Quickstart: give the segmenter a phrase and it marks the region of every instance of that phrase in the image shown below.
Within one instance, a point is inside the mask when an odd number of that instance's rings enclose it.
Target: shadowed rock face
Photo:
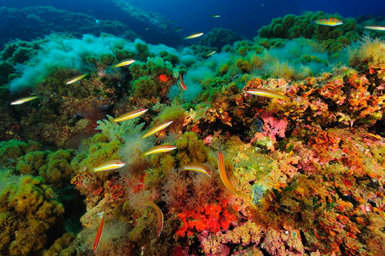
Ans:
[[[200,44],[205,45],[203,46],[213,47],[217,49],[218,50],[220,50],[223,46],[228,44],[231,45],[236,41],[242,40],[243,38],[232,30],[224,28],[214,28],[209,32],[205,35],[204,35],[200,41]]]
[[[43,1],[31,0],[26,3],[23,1],[10,1],[0,0],[0,6],[5,7],[0,9],[2,15],[7,15],[0,23],[0,28],[11,24],[14,29],[12,34],[4,34],[2,29],[0,45],[1,46],[10,39],[31,39],[30,35],[35,36],[55,32],[70,32],[76,35],[78,33],[89,33],[97,35],[101,32],[112,34],[129,39],[133,36],[142,38],[148,42],[155,43],[164,43],[170,45],[175,45],[180,44],[181,40],[170,26],[170,22],[163,17],[157,14],[146,12],[130,5],[127,2],[119,0],[99,0],[96,5],[92,0],[76,1],[72,0],[63,2],[62,1],[42,0]],[[55,18],[55,22],[50,22],[51,18]],[[26,23],[31,25],[26,27]],[[28,33],[23,32],[24,29]]]
[[[80,36],[85,33],[97,35],[103,32],[120,36],[129,39],[133,39],[139,36],[126,25],[116,20],[103,20],[99,21],[95,17],[88,14],[77,13],[65,10],[57,9],[53,7],[39,6],[35,7],[29,7],[20,9],[4,7],[0,8],[0,14],[3,18],[0,24],[1,33],[0,44],[2,46],[9,41],[17,39],[25,40],[29,40],[38,38],[54,32],[59,33],[67,33],[76,36]],[[6,29],[10,27],[13,29]]]

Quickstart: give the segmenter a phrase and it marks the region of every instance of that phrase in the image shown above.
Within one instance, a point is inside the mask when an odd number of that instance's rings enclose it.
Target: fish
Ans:
[[[200,37],[204,35],[205,34],[201,32],[199,33],[192,34],[190,35],[185,37],[185,39],[192,39]]]
[[[187,165],[183,166],[183,170],[188,171],[195,171],[203,173],[210,177],[211,177],[209,173],[209,171],[207,167],[208,166],[206,166],[202,164],[190,164],[192,165]]]
[[[93,169],[94,172],[106,171],[118,169],[124,166],[126,164],[120,160],[112,160],[98,166]]]
[[[97,231],[93,246],[93,251],[95,255],[98,246],[100,242],[102,236],[104,224],[104,211],[102,217],[102,218]]]
[[[86,77],[88,74],[83,74],[78,76],[77,76],[67,81],[66,80],[66,85],[69,85],[77,82]]]
[[[34,100],[38,98],[38,96],[31,96],[27,97],[21,98],[11,102],[10,105],[20,105],[30,101]]]
[[[141,109],[137,109],[129,112],[111,120],[111,121],[115,123],[115,122],[119,122],[129,120],[138,117],[142,115],[148,111],[148,109],[143,108]]]
[[[206,57],[208,57],[216,53],[215,49],[214,51],[211,52],[206,55]]]
[[[183,80],[183,77],[181,73],[180,75],[180,83],[183,90],[187,90],[187,88]]]
[[[113,66],[113,68],[116,68],[130,65],[136,61],[132,59],[127,59],[129,60],[125,60]]]
[[[286,96],[274,91],[268,89],[260,88],[254,88],[256,89],[251,89],[247,91],[246,92],[253,95],[259,96],[263,96],[271,98],[275,98],[285,100],[289,100],[289,97]]]
[[[182,28],[184,27],[177,27],[174,29],[178,32],[184,29]]]
[[[222,152],[220,150],[218,153],[218,169],[220,176],[221,179],[226,188],[232,192],[233,193],[238,195],[241,193],[237,192],[237,191],[231,183],[227,176],[225,168],[224,157]]]
[[[385,26],[379,26],[374,25],[370,26],[365,26],[365,29],[373,30],[378,31],[385,31]]]
[[[157,236],[159,237],[162,231],[163,227],[164,220],[164,216],[161,210],[155,203],[151,202],[148,202],[144,204],[148,206],[149,206],[155,209],[157,213],[157,221],[158,219],[157,228]]]
[[[313,21],[313,23],[320,25],[331,26],[338,26],[343,24],[343,21],[340,20],[336,18],[324,18],[322,19],[321,19]]]
[[[147,156],[153,154],[168,152],[176,149],[177,148],[176,146],[168,145],[158,145],[160,146],[155,146],[144,153],[144,156]]]
[[[210,15],[210,17],[215,18],[220,18],[222,16],[218,14],[214,14],[216,15]]]
[[[163,123],[155,127],[154,127],[145,133],[142,137],[142,139],[143,139],[152,135],[166,128],[174,122],[172,121],[167,121]]]

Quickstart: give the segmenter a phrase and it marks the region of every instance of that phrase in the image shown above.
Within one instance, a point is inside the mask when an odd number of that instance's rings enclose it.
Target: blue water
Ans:
[[[269,24],[273,18],[283,16],[290,13],[301,14],[307,11],[323,11],[327,13],[338,13],[344,17],[375,16],[385,16],[385,0],[335,0],[331,1],[279,0],[242,0],[238,1],[230,0],[118,0],[130,4],[143,10],[155,13],[163,16],[166,25],[163,31],[156,29],[146,29],[148,24],[132,20],[114,4],[114,0],[69,0],[65,1],[45,0],[14,1],[0,0],[0,6],[21,8],[26,6],[47,5],[62,9],[90,14],[99,19],[117,20],[134,29],[144,40],[154,43],[164,43],[174,46],[184,43],[183,37],[196,32],[206,32],[215,27],[223,27],[228,28],[247,38],[251,38],[257,35],[258,29],[263,25]],[[212,14],[220,14],[221,18],[211,18]],[[183,27],[182,31],[176,32],[175,27]]]

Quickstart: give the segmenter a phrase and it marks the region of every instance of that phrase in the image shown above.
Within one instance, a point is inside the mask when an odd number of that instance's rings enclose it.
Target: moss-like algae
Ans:
[[[55,195],[52,189],[48,186],[44,184],[44,179],[30,176],[13,176],[2,169],[1,179],[3,184],[7,179],[7,184],[0,186],[0,223],[1,231],[0,254],[5,255],[15,256],[34,255],[39,254],[47,244],[47,240],[54,237],[48,237],[48,231],[60,222],[60,218],[64,211],[63,206],[55,200]],[[59,231],[52,233],[51,236],[55,236]]]

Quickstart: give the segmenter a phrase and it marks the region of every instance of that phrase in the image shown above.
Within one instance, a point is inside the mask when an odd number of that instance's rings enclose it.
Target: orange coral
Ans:
[[[232,212],[231,208],[227,205],[228,203],[226,199],[223,199],[220,203],[212,204],[206,204],[205,206],[201,206],[194,210],[185,210],[177,215],[182,222],[182,225],[176,233],[177,235],[182,237],[186,236],[191,236],[195,232],[201,232],[206,230],[212,233],[215,233],[221,230],[227,230],[230,226],[231,222],[236,221],[236,217]]]

